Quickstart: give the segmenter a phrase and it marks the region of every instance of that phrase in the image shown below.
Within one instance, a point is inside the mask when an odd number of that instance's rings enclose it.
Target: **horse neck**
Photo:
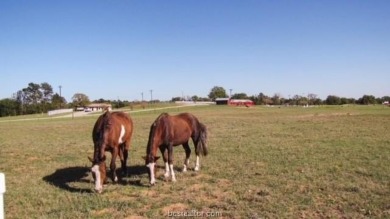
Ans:
[[[169,141],[169,125],[168,116],[170,116],[166,113],[163,113],[158,117],[152,125],[150,129],[148,144],[147,149],[147,154],[155,156],[158,146],[167,141]]]

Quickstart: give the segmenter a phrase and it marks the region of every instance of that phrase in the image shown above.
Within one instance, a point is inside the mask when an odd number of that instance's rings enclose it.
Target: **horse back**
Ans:
[[[122,112],[106,112],[99,117],[94,126],[93,133],[93,140],[95,144],[99,141],[102,141],[112,147],[120,143],[129,142],[131,138],[133,130],[133,123],[130,117],[126,114]]]
[[[112,129],[110,130],[112,133],[110,136],[112,137],[111,141],[120,143],[120,141],[119,137],[122,137],[124,143],[125,142],[130,141],[131,135],[132,137],[133,127],[133,123],[130,117],[126,114],[122,112],[113,112],[112,115]]]
[[[182,113],[174,116],[170,116],[170,120],[172,124],[171,126],[172,128],[173,141],[173,145],[178,145],[182,144],[186,142],[192,137],[193,137],[196,132],[197,128],[196,129],[198,121],[192,114],[186,113]]]

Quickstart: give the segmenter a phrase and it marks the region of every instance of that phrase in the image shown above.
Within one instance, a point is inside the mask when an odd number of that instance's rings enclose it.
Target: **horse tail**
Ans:
[[[204,156],[206,156],[208,154],[207,141],[207,136],[208,134],[207,129],[205,125],[199,122],[199,135],[196,147],[196,151]]]

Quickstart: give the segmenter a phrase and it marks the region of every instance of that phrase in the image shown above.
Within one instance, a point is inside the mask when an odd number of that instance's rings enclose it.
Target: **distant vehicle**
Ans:
[[[84,112],[92,112],[92,109],[90,108],[86,108],[85,107]]]

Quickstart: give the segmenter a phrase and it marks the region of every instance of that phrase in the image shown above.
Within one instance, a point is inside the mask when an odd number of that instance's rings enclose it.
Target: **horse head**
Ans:
[[[92,166],[91,170],[93,178],[95,182],[95,190],[99,193],[101,193],[103,190],[103,185],[106,181],[107,179],[107,175],[106,166],[104,160],[100,161],[94,161],[92,158],[88,157],[92,164]]]
[[[148,168],[148,173],[150,184],[153,185],[155,184],[155,180],[156,170],[155,166],[156,162],[160,157],[158,156],[152,157],[154,156],[148,155],[147,157],[143,156],[142,158],[145,160],[145,164]]]

